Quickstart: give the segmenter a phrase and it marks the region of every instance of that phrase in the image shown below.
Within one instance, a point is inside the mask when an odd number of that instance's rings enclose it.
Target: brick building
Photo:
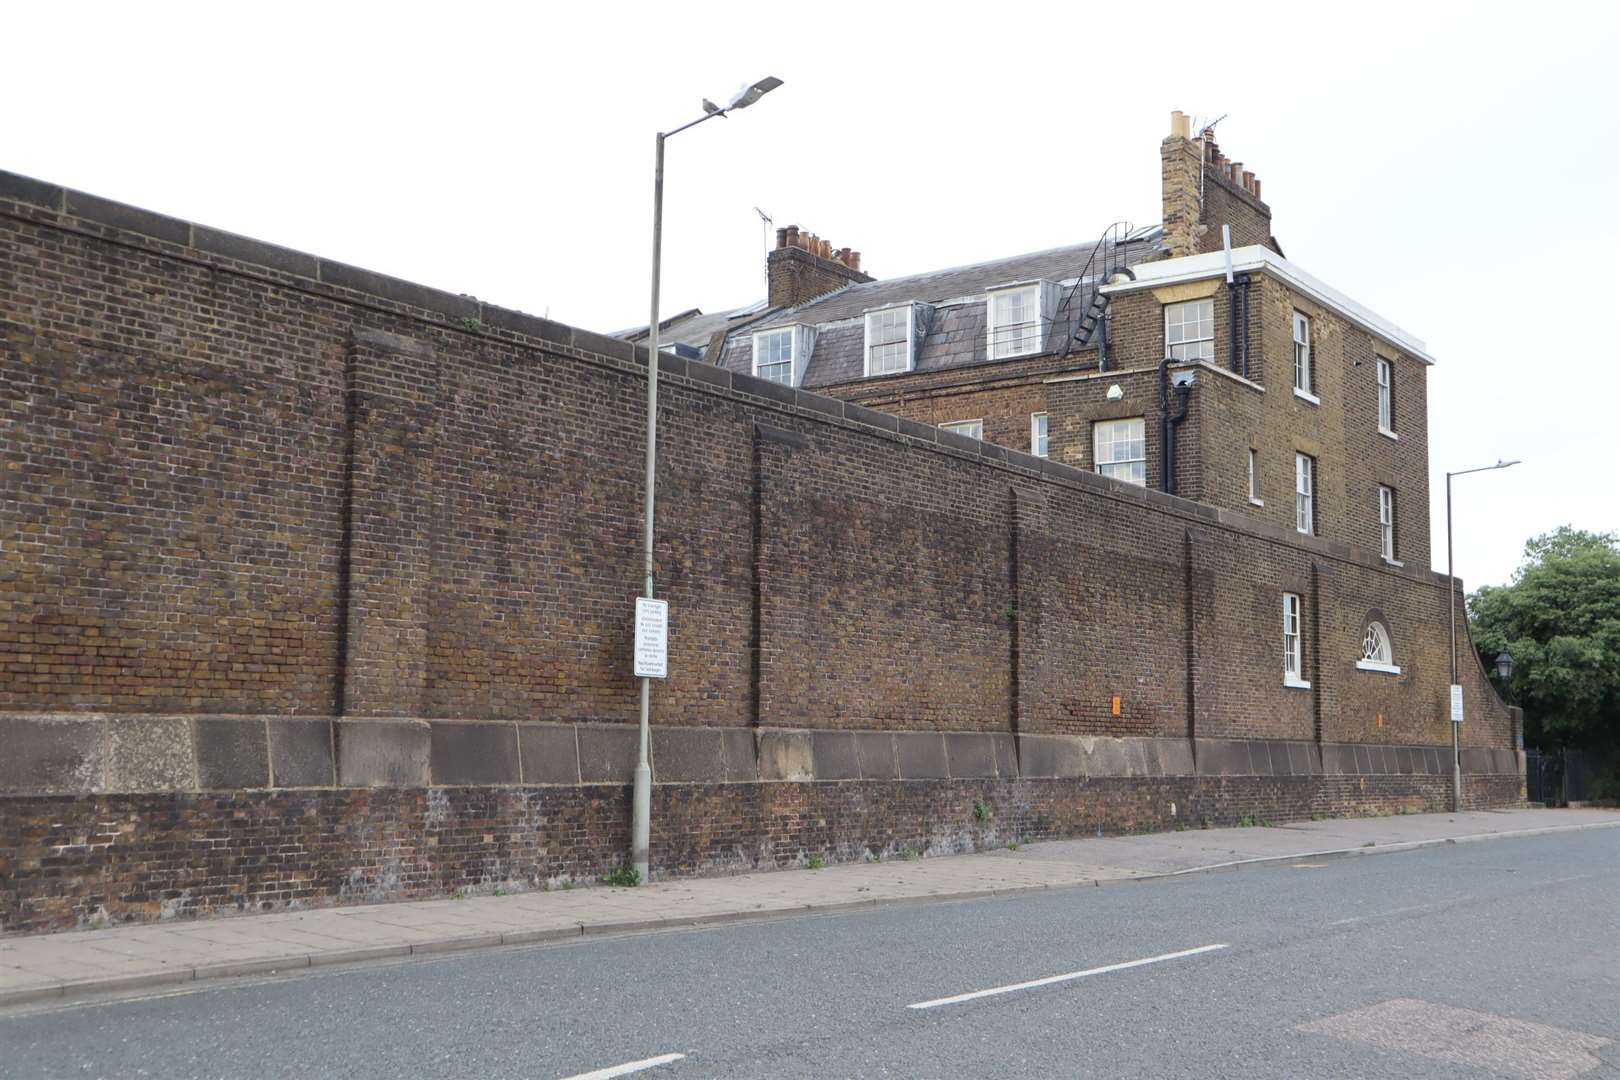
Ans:
[[[682,313],[665,322],[660,339],[683,355],[855,402],[1290,527],[1365,547],[1396,565],[1429,561],[1425,348],[1423,342],[1287,261],[1271,229],[1271,214],[1254,173],[1226,157],[1208,130],[1193,138],[1187,116],[1177,112],[1160,147],[1163,221],[1145,228],[1113,227],[1100,241],[887,281],[861,273],[861,255],[793,227],[781,229],[768,259],[769,297],[729,314]],[[645,330],[622,335],[644,343]]]
[[[1099,280],[1064,306],[1061,282],[1092,255],[1062,250],[943,279],[926,304],[885,292],[882,320],[840,299],[895,284],[864,281],[857,255],[785,241],[772,279],[825,315],[767,343],[797,385],[754,374],[755,335],[777,330],[777,309],[708,321],[710,362],[661,356],[658,587],[670,604],[670,676],[653,690],[653,869],[663,875],[912,851],[950,852],[1036,838],[1446,806],[1451,788],[1445,614],[1460,585],[1426,570],[1421,524],[1404,520],[1393,560],[1357,506],[1380,483],[1421,507],[1422,349],[1284,262],[1275,247],[1237,229],[1233,293],[1209,237],[1180,212],[1150,231],[1112,236]],[[599,875],[625,859],[638,696],[630,665],[630,617],[639,587],[646,352],[633,344],[0,171],[0,932],[552,884]],[[1523,798],[1515,719],[1478,667],[1462,626],[1465,803],[1489,807]],[[1207,300],[1215,315],[1177,318],[1178,343],[1213,350],[1167,367],[1166,380],[1192,378],[1174,457],[1178,496],[1164,492],[1156,431],[1164,306]],[[997,444],[996,414],[1025,423],[1035,400],[1049,412],[1047,457]],[[1292,315],[1311,318],[1315,402],[1290,391]],[[1286,454],[1317,459],[1311,532],[1296,530]],[[1396,361],[1394,440],[1372,427],[1374,357]],[[1107,297],[1109,339],[1053,344],[1092,310]],[[905,408],[870,409],[849,389],[908,381]],[[1031,352],[988,360],[987,296],[1013,295],[994,316],[1003,339]],[[1205,170],[1204,203],[1258,211],[1252,200]],[[985,418],[985,440],[910,419],[913,405],[933,419]],[[1141,438],[1106,427],[1109,460],[1096,471],[1099,424],[1139,418]],[[1246,449],[1262,454],[1258,508],[1244,494]],[[1190,174],[1185,133],[1167,145],[1166,170]],[[851,284],[818,300],[801,298],[828,274]],[[1222,311],[1248,312],[1234,353]],[[972,413],[943,413],[963,393],[984,395]],[[868,380],[870,361],[915,369]],[[1007,385],[944,386],[980,374]]]

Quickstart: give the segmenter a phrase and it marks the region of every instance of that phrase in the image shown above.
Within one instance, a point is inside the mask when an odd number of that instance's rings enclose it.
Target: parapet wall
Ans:
[[[161,901],[113,897],[118,846],[143,844],[144,810],[105,847],[50,843],[64,805],[184,806],[203,816],[284,804],[286,789],[493,790],[532,819],[586,801],[605,822],[619,812],[636,714],[628,632],[637,591],[646,353],[619,341],[0,172],[0,413],[7,427],[0,509],[0,746],[0,927],[64,925],[27,914],[47,891],[84,919],[100,905],[120,918],[161,912]],[[1439,797],[1449,765],[1445,579],[1360,552],[843,402],[673,357],[660,357],[659,594],[671,602],[671,678],[653,691],[658,781],[749,801],[783,783],[982,784],[1027,803],[1101,783],[1236,783],[1227,777],[1287,777],[1353,811],[1367,778],[1419,801]],[[1513,721],[1480,672],[1464,634],[1468,760],[1476,798],[1519,798]],[[694,817],[677,870],[791,861],[815,835],[754,821],[745,840],[717,838]],[[165,879],[181,911],[338,898],[264,893],[262,865],[241,854],[227,882],[207,868]],[[1303,596],[1308,691],[1281,684],[1281,591]],[[584,825],[547,848],[554,865],[601,867],[615,845]],[[1392,630],[1399,675],[1358,670],[1361,629],[1374,613]],[[844,845],[897,826],[871,808],[837,826]],[[899,829],[916,844],[940,834],[924,814]],[[419,879],[437,885],[468,872],[471,856]],[[1167,806],[1111,824],[1171,820]],[[312,793],[300,814],[337,803]]]

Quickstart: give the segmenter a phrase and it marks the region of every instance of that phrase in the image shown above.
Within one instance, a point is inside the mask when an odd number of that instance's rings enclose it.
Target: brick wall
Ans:
[[[1380,552],[1378,487],[1389,486],[1397,493],[1397,560],[1412,567],[1427,567],[1431,555],[1428,504],[1425,365],[1264,275],[1253,274],[1250,286],[1248,378],[1234,378],[1230,327],[1232,300],[1224,283],[1210,282],[1120,294],[1113,301],[1117,343],[1111,358],[1116,371],[1054,376],[1045,389],[1052,419],[1052,458],[1084,468],[1092,468],[1091,425],[1101,419],[1144,416],[1150,486],[1160,486],[1163,474],[1156,367],[1164,351],[1163,305],[1212,294],[1215,318],[1214,360],[1196,370],[1188,418],[1177,434],[1177,494],[1288,528],[1294,528],[1294,454],[1304,452],[1317,460],[1315,523],[1319,536],[1351,544],[1376,558]],[[1293,394],[1293,314],[1297,309],[1311,317],[1315,403]],[[1395,438],[1379,431],[1377,359],[1390,360],[1394,380]],[[1249,501],[1249,450],[1256,450],[1261,507]],[[1118,385],[1124,397],[1108,401],[1108,388]]]
[[[159,793],[41,798],[8,807],[0,825],[0,928],[32,932],[201,915],[220,915],[504,890],[544,889],[594,877],[620,861],[628,844],[628,789],[618,786],[568,789],[396,788],[174,795]],[[1233,777],[1084,780],[929,781],[660,786],[653,790],[651,843],[670,872],[709,873],[802,866],[812,854],[830,860],[949,854],[1054,838],[1235,825],[1246,817],[1280,823],[1313,817],[1442,811],[1449,800],[1449,779],[1440,776],[1298,777]],[[1499,805],[1521,797],[1509,779],[1473,786],[1470,805]],[[973,811],[977,799],[987,807],[982,821]]]
[[[341,880],[373,881],[367,821],[398,813],[390,843],[427,851],[432,807],[463,799],[473,824],[419,876],[383,874],[377,895],[403,896],[481,880],[485,858],[517,859],[530,882],[612,864],[636,713],[627,634],[639,577],[645,355],[616,340],[0,173],[0,409],[8,427],[0,518],[0,732],[13,752],[0,762],[0,867],[15,912],[53,894],[79,919],[97,895],[131,918],[164,903],[201,908],[301,899],[289,880],[325,881],[309,895],[342,900]],[[961,776],[1017,785],[1032,776],[1108,778],[1108,785],[1047,787],[1051,836],[1099,814],[1134,829],[1138,780],[1229,771],[1194,759],[1208,740],[1260,738],[1316,751],[1257,751],[1245,777],[1198,790],[1260,800],[1333,787],[1322,743],[1445,745],[1444,581],[1420,569],[1383,567],[1363,551],[1081,472],[1090,444],[1047,462],[851,403],[668,357],[661,359],[658,588],[671,605],[671,677],[653,690],[660,785],[728,782],[724,815],[697,793],[661,793],[679,806],[663,867],[715,870],[774,829],[804,846],[809,825],[776,822],[774,806],[802,805],[830,814],[835,854],[867,835],[930,838],[929,811],[847,802],[820,781],[936,785],[917,805],[958,797]],[[1280,589],[1309,595],[1308,693],[1280,684]],[[1512,728],[1476,664],[1466,666],[1469,747],[1506,752]],[[158,853],[167,830],[209,823],[234,862],[173,854],[154,878],[118,844]],[[1368,611],[1385,613],[1403,674],[1372,676],[1349,667]],[[313,816],[328,863],[253,839]],[[115,842],[44,842],[51,829],[108,815],[129,825]],[[530,856],[521,849],[536,806],[578,822]],[[1033,369],[1022,392],[1094,394],[1113,378],[1050,383]],[[1418,799],[1439,780],[1415,775],[1377,781]],[[89,859],[81,877],[46,874],[57,856]],[[1150,392],[1153,371],[1118,372],[1132,396]],[[1486,754],[1481,777],[1512,777],[1509,760]],[[1173,768],[1143,740],[1168,741]]]
[[[927,424],[938,425],[964,420],[982,419],[986,441],[1031,453],[1031,414],[1050,411],[1045,382],[1052,378],[1096,368],[1096,349],[1076,349],[1069,357],[1060,360],[1054,353],[974,367],[909,373],[817,388],[823,393]]]

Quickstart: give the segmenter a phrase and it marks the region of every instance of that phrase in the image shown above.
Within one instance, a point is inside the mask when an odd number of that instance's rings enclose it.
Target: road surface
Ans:
[[[127,1000],[14,1010],[0,1016],[0,1075],[8,1077],[612,1077],[1122,1077],[1620,1077],[1620,830],[1599,830],[1434,848],[1373,858],[1305,862],[1164,881],[598,939],[219,983]]]

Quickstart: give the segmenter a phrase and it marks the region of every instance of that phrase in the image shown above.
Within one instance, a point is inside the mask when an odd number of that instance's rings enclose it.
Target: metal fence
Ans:
[[[1566,749],[1546,752],[1531,750],[1526,753],[1526,792],[1528,801],[1544,803],[1549,806],[1561,806],[1573,802],[1586,802],[1597,798],[1598,760],[1593,754],[1583,751]]]

